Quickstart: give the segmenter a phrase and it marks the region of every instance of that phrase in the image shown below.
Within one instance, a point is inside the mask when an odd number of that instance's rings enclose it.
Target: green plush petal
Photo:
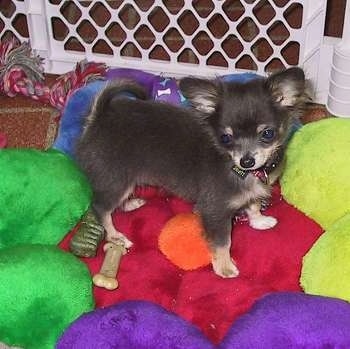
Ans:
[[[286,167],[281,180],[282,194],[286,200],[317,222],[325,229],[329,228],[335,221],[350,212],[350,120],[337,118],[331,118],[305,125],[293,136],[286,153]]]
[[[337,221],[321,236],[311,249],[304,257],[301,277],[300,281],[301,285],[306,293],[339,298],[350,301],[350,214]]]
[[[20,243],[33,243],[56,244],[74,227],[90,205],[91,197],[91,190],[85,177],[70,158],[55,150],[42,151],[33,149],[1,149],[0,154],[0,167],[1,171],[0,188],[0,248],[16,245]]]
[[[93,310],[94,305],[91,278],[87,266],[71,254],[63,251],[54,246],[36,245],[23,245],[1,249],[0,254],[0,342],[18,346],[28,349],[53,349],[58,338],[69,324],[83,313]]]

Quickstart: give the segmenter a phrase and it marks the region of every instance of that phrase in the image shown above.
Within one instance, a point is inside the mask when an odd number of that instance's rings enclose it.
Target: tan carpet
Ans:
[[[50,147],[56,135],[59,116],[59,112],[50,106],[41,103],[22,96],[12,97],[0,96],[0,132],[6,135],[8,144],[7,147],[26,147],[42,149],[46,149]]]

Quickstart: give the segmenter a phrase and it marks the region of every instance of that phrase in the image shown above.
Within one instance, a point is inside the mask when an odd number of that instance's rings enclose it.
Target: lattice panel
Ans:
[[[64,56],[74,60],[84,57],[91,60],[103,60],[113,66],[137,66],[143,69],[163,71],[170,73],[180,72],[198,74],[205,74],[222,69],[232,71],[243,69],[260,73],[298,64],[304,36],[304,29],[302,25],[304,5],[304,1],[272,0],[231,0],[219,1],[203,0],[191,1],[185,0],[75,1],[46,0],[46,7],[51,49],[51,55]]]
[[[13,37],[15,37],[20,41],[28,41],[29,37],[27,19],[25,7],[24,0],[0,0],[0,36],[1,40]]]

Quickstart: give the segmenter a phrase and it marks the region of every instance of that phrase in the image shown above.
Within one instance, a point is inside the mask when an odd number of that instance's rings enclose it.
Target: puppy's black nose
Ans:
[[[248,169],[254,166],[255,165],[255,161],[254,157],[253,157],[249,155],[246,155],[240,159],[240,164],[242,168]]]

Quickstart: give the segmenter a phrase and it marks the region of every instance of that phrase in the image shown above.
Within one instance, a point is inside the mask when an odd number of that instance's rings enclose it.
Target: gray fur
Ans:
[[[127,90],[133,92],[140,87],[124,83],[107,86],[94,105],[94,115],[89,117],[89,122],[83,136],[77,145],[76,156],[78,162],[89,178],[94,192],[93,207],[99,218],[105,212],[121,206],[125,198],[125,193],[131,192],[136,185],[154,185],[162,187],[168,191],[190,201],[195,202],[197,210],[202,218],[207,236],[211,243],[225,246],[231,231],[231,219],[236,208],[234,204],[236,195],[240,195],[241,189],[239,181],[231,171],[233,163],[227,153],[218,143],[211,129],[199,118],[194,116],[193,111],[159,102],[121,98],[114,98],[121,91]]]

